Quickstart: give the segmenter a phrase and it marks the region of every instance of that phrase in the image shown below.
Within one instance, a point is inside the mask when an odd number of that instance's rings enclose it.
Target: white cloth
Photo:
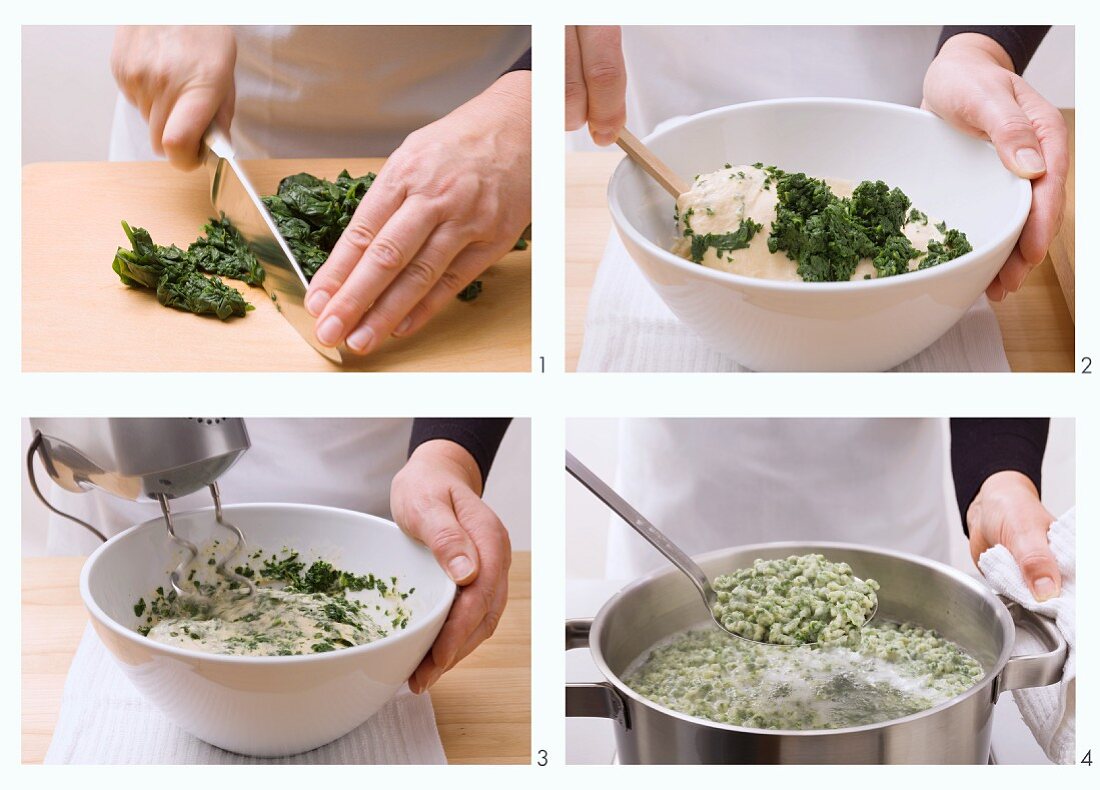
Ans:
[[[255,758],[228,752],[203,742],[173,724],[128,682],[89,624],[76,651],[65,685],[59,717],[45,760],[46,764],[446,764],[446,759],[436,726],[433,708],[428,694],[414,695],[405,688],[366,723],[344,737],[312,751],[285,758]]]
[[[732,359],[715,351],[677,318],[654,291],[627,252],[616,233],[612,230],[589,297],[583,343],[577,370],[587,372],[636,371],[661,372],[743,372],[747,370]],[[957,324],[931,346],[894,369],[906,372],[1006,372],[1010,371],[997,319],[983,295]]]
[[[284,419],[250,418],[245,421],[252,445],[218,481],[225,504],[256,502],[286,502],[340,507],[389,519],[389,490],[392,479],[404,463],[411,434],[412,419],[353,419],[334,418]],[[54,506],[88,522],[109,536],[161,514],[157,503],[127,501],[98,490],[76,494],[51,484],[47,495]],[[97,539],[77,525],[51,513],[48,529],[47,553],[70,555],[90,553],[100,545]],[[181,512],[213,505],[209,492],[203,490],[173,501],[173,511]]]
[[[236,100],[232,131],[236,153],[242,158],[387,156],[413,131],[437,120],[490,86],[531,45],[528,26],[413,26],[244,26],[235,28],[238,54],[235,72]],[[118,97],[110,146],[111,160],[154,159],[146,124],[136,108]]]
[[[616,490],[690,555],[748,543],[790,540],[851,541],[900,550],[947,562],[951,537],[947,514],[944,422],[933,419],[645,419],[621,421]],[[620,519],[612,516],[608,548],[608,578],[627,579],[667,565],[667,561]]]
[[[979,558],[979,567],[993,590],[1015,601],[1027,609],[1053,620],[1068,644],[1068,652],[1061,682],[1047,687],[1014,690],[1013,696],[1025,721],[1052,762],[1064,764],[1075,763],[1076,598],[1075,543],[1075,507],[1052,524],[1048,533],[1048,540],[1062,576],[1062,591],[1059,597],[1039,603],[1033,597],[1014,558],[1004,546],[998,545],[987,550]],[[1014,653],[1021,654],[1044,652],[1043,644],[1033,634],[1021,631],[1017,639]]]

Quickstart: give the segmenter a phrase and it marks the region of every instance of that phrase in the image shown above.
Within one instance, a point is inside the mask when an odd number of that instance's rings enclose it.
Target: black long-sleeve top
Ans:
[[[532,51],[529,47],[520,57],[519,59],[512,64],[507,71],[503,72],[506,74],[518,71],[532,71]]]
[[[1049,418],[954,418],[950,420],[951,436],[951,464],[957,501],[964,531],[968,536],[967,510],[987,478],[1000,471],[1017,471],[1027,476],[1041,493],[1041,470],[1049,429]]]
[[[419,445],[431,440],[442,439],[452,441],[467,450],[475,460],[481,475],[483,487],[503,437],[512,418],[415,418],[408,451],[410,456]]]
[[[943,26],[936,49],[937,54],[948,39],[961,33],[977,33],[989,37],[1002,46],[1012,61],[1016,74],[1022,74],[1049,30],[1051,26]]]

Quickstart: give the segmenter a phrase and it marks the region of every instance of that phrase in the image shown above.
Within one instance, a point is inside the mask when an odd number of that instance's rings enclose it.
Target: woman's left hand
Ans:
[[[1004,545],[1015,559],[1032,594],[1040,602],[1060,595],[1061,576],[1049,544],[1047,533],[1055,519],[1042,504],[1035,486],[1026,475],[1013,471],[1002,471],[991,475],[985,481],[967,511],[967,524],[972,557],[975,563],[983,552],[995,545]]]
[[[403,531],[429,548],[442,568],[460,588],[445,622],[430,651],[407,682],[414,693],[423,692],[491,635],[498,624],[508,599],[508,573],[511,562],[511,548],[508,533],[498,517],[481,499],[482,481],[477,464],[469,452],[454,442],[440,439],[425,442],[417,447],[393,481],[391,488],[391,510],[395,520]]]
[[[923,106],[966,133],[990,139],[1005,167],[1017,175],[1031,180],[1033,189],[1031,210],[1015,248],[986,293],[991,300],[999,301],[1020,288],[1030,271],[1041,263],[1062,222],[1066,199],[1065,186],[1068,170],[1068,142],[1066,125],[1061,113],[1015,73],[1013,63],[1003,48],[989,37],[975,33],[962,33],[947,40],[925,74]]]
[[[486,269],[513,248],[531,219],[531,72],[519,71],[503,75],[487,90],[443,118],[409,135],[384,165],[326,262],[312,279],[305,302],[307,310],[316,318],[315,335],[326,347],[345,343],[352,352],[367,355],[391,334],[402,337],[413,334]]]

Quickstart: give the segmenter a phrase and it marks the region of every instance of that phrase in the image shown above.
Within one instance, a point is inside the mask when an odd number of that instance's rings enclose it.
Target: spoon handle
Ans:
[[[634,161],[674,198],[678,198],[690,190],[690,185],[679,176],[662,160],[627,129],[623,128],[615,141],[627,154]]]
[[[701,568],[685,553],[609,486],[568,451],[566,451],[566,468],[569,473],[634,529],[665,557],[690,578],[709,606],[714,595],[707,577]]]

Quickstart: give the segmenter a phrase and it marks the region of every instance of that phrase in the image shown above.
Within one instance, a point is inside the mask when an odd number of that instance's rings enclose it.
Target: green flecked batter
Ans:
[[[247,596],[239,584],[219,577],[209,582],[197,577],[201,564],[189,574],[186,584],[195,587],[195,595],[181,596],[158,587],[148,604],[143,597],[134,607],[135,615],[144,620],[137,630],[153,640],[191,650],[229,655],[284,656],[328,652],[375,641],[407,626],[410,614],[403,602],[415,591],[401,592],[396,577],[385,580],[372,574],[358,575],[337,569],[323,559],[306,564],[296,552],[287,551],[266,556],[259,550],[235,570],[255,583],[255,591]],[[371,604],[348,594],[374,590],[382,603]]]

